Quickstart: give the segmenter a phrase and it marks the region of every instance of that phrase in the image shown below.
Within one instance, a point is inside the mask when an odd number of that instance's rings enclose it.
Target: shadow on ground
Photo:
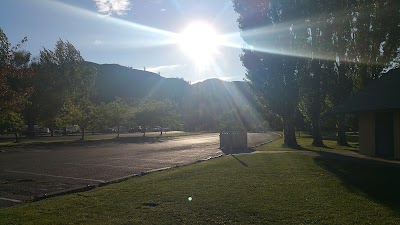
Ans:
[[[248,167],[250,166],[238,158],[234,155],[230,155],[235,159],[242,165],[246,167]]]
[[[234,154],[251,153],[255,151],[255,150],[251,148],[240,148],[234,149],[224,148],[220,148],[220,149],[223,153],[227,155],[230,154]]]
[[[333,150],[338,150],[334,147],[326,146],[326,145],[324,146],[319,146],[316,148],[322,148],[320,149],[313,149],[301,146],[300,147],[296,149],[297,148],[291,148],[289,149],[296,150],[300,150],[313,151],[318,152],[328,150],[326,151]],[[348,151],[359,152],[358,145],[358,144],[350,144],[346,146],[343,147],[346,147],[346,150],[343,151]]]
[[[359,137],[357,136],[346,136],[348,142],[357,142],[359,141]],[[338,137],[334,136],[324,136],[324,140],[326,140],[337,141]]]
[[[127,143],[147,143],[145,144],[160,143],[166,141],[164,140],[169,140],[173,138],[174,137],[166,137],[159,136],[155,137],[124,137],[108,139],[98,140],[78,140],[70,142],[71,143],[77,145],[94,144],[94,143],[98,144],[105,143],[122,143],[120,144]]]
[[[175,137],[169,137],[157,136],[155,137],[124,137],[108,139],[103,139],[95,140],[91,139],[83,140],[78,139],[76,140],[54,141],[55,142],[47,141],[27,142],[25,143],[23,142],[15,144],[7,145],[0,146],[0,148],[15,147],[15,148],[24,147],[39,147],[37,146],[44,147],[49,147],[60,146],[68,144],[70,146],[82,146],[95,144],[114,143],[144,143],[148,144],[164,142],[164,141],[173,139]]]
[[[388,207],[397,212],[400,210],[400,195],[398,194],[400,189],[400,165],[377,161],[369,159],[364,159],[341,155],[329,152],[319,152],[320,156],[315,159],[316,164],[337,176],[348,189],[353,192],[361,192],[367,195],[372,200]]]

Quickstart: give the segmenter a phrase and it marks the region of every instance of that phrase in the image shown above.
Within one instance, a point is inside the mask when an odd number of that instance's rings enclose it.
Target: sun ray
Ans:
[[[323,60],[336,61],[338,60],[335,54],[328,54],[325,52],[310,52],[310,50],[302,49],[293,50],[282,44],[280,45],[268,43],[268,36],[273,33],[288,33],[292,24],[295,31],[304,30],[314,25],[303,21],[290,21],[273,27],[269,26],[262,26],[240,32],[235,32],[223,34],[217,34],[214,30],[212,35],[205,38],[188,35],[194,41],[186,41],[188,44],[179,44],[182,38],[182,34],[177,33],[132,22],[119,18],[108,15],[102,15],[92,11],[61,2],[57,0],[42,0],[34,2],[45,7],[64,10],[71,14],[75,14],[88,19],[98,21],[115,26],[120,26],[126,28],[126,36],[113,43],[108,47],[119,48],[142,48],[162,46],[175,45],[186,46],[184,52],[194,60],[198,66],[208,66],[214,59],[214,55],[219,53],[217,48],[221,46],[239,49],[257,51],[262,53],[266,53],[306,58],[314,58]],[[130,42],[132,35],[139,35],[143,37],[134,42]],[[249,45],[245,44],[244,40],[256,40],[255,44]],[[179,2],[174,0],[176,7],[180,7]],[[347,58],[341,59],[341,62],[349,62]],[[103,48],[107,45],[103,43]],[[356,62],[360,64],[365,62]]]
[[[55,0],[42,0],[37,2],[41,4],[45,7],[60,8],[72,14],[78,14],[81,18],[83,17],[91,20],[100,21],[107,24],[115,25],[124,27],[129,29],[127,31],[144,31],[149,38],[141,44],[147,47],[154,46],[169,45],[173,44],[176,38],[177,34],[173,32],[168,31],[152,27],[136,23],[125,20],[108,15],[102,15],[92,11],[74,6]]]

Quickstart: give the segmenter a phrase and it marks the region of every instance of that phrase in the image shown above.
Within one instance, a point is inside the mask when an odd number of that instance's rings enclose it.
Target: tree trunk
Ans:
[[[121,137],[120,136],[120,126],[117,126],[117,138]]]
[[[348,144],[346,135],[345,130],[346,132],[345,123],[345,115],[343,114],[339,114],[337,120],[337,134],[338,138],[337,143],[339,146],[347,146],[350,144]]]
[[[143,125],[143,137],[145,137],[146,129],[145,125],[144,127]]]
[[[52,127],[50,128],[51,136],[52,137],[54,137],[54,127]]]
[[[15,143],[19,143],[19,139],[18,132],[16,131],[14,131],[15,137]]]
[[[300,147],[297,142],[295,133],[295,129],[294,120],[290,119],[285,119],[285,118],[283,119],[284,125],[284,145],[285,147],[294,148],[298,149]]]
[[[30,118],[29,118],[27,122],[28,123],[28,127],[27,134],[29,137],[33,137],[35,136],[34,127],[34,120]]]
[[[319,116],[316,116],[316,117],[312,119],[312,134],[313,140],[312,144],[313,146],[322,147],[326,147],[323,142],[322,138],[321,125]]]
[[[82,126],[81,131],[82,129],[81,134],[81,140],[84,140],[84,134],[85,130]]]

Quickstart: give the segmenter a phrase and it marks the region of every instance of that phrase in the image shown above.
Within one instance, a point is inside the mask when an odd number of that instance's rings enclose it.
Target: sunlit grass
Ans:
[[[135,178],[118,184],[114,184],[90,191],[63,196],[3,209],[0,209],[0,224],[400,224],[400,196],[395,194],[400,187],[400,167],[382,163],[372,163],[368,160],[343,158],[331,158],[327,156],[312,154],[303,155],[295,149],[286,153],[274,154],[259,153],[239,155],[231,155],[201,163],[172,169]],[[324,143],[333,149],[312,148],[310,136],[303,136],[297,139],[303,147],[318,151],[332,151],[353,150],[336,146],[335,140],[328,140]],[[281,147],[283,138],[258,148],[263,151],[288,150]]]
[[[400,187],[400,168],[383,164],[375,164],[359,160],[355,161],[307,155],[292,152],[277,154],[259,154],[233,155],[201,163],[150,174],[146,176],[132,179],[125,182],[95,189],[88,192],[73,194],[0,210],[0,224],[400,224],[400,196],[395,194]],[[302,143],[308,143],[305,137]]]

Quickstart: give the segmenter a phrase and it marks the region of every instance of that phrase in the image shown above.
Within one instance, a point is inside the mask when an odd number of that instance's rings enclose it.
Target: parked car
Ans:
[[[80,131],[80,127],[77,125],[69,125],[68,127],[67,125],[67,130],[68,128],[71,132],[72,133],[79,133]]]
[[[162,128],[159,126],[157,126],[153,128],[152,131],[155,132],[160,132]]]
[[[127,131],[130,133],[143,132],[141,126],[138,126],[136,127],[131,128]]]
[[[34,125],[34,130],[35,134],[48,134],[50,133],[50,129],[49,128],[45,128],[38,125]]]
[[[49,134],[50,133],[50,129],[48,128],[38,128],[40,129],[35,129],[35,133],[44,134]]]
[[[50,133],[50,129],[48,128],[43,127],[39,125],[34,125],[34,133],[37,134],[48,134]],[[25,125],[22,130],[21,133],[25,135],[28,134],[28,125]]]
[[[55,135],[56,134],[62,134],[66,133],[67,134],[71,134],[72,132],[70,129],[66,128],[59,128],[61,129],[57,129],[53,131]]]
[[[113,128],[108,128],[104,130],[103,129],[102,133],[106,133],[111,134],[109,133],[114,133],[117,131]]]

